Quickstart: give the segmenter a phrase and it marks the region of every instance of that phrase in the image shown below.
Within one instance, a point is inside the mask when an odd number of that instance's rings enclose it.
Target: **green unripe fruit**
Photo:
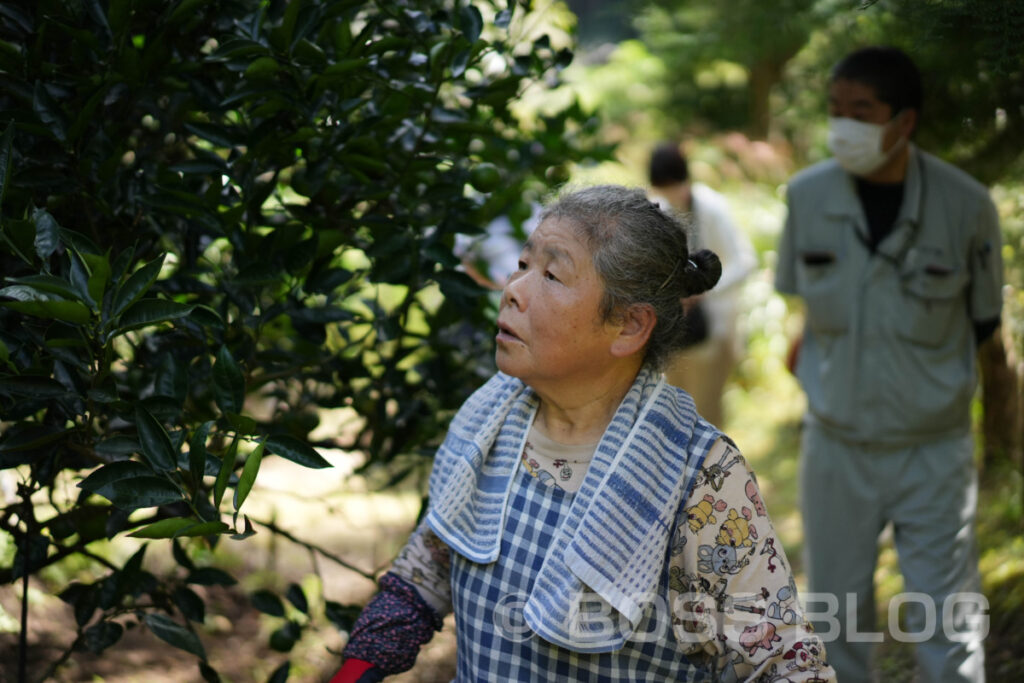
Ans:
[[[495,165],[488,162],[482,162],[473,167],[470,172],[470,185],[476,190],[482,193],[489,193],[498,187],[501,182],[501,173]]]

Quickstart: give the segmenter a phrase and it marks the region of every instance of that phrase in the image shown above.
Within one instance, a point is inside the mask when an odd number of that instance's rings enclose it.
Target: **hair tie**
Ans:
[[[655,293],[659,294],[672,279],[679,267],[681,260],[677,260],[673,267],[672,271],[669,274],[658,287]],[[688,262],[692,264],[692,260]],[[684,270],[686,268],[684,265]]]
[[[687,259],[688,269],[693,270],[698,270],[699,268],[697,264],[691,259]]]

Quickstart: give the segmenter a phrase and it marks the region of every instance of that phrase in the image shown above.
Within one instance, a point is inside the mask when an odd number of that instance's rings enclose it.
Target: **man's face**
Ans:
[[[829,85],[828,112],[830,117],[848,118],[863,122],[886,126],[883,138],[882,151],[887,151],[902,137],[909,137],[916,122],[916,113],[912,110],[904,110],[894,120],[892,107],[879,99],[873,87],[858,81],[839,78]]]

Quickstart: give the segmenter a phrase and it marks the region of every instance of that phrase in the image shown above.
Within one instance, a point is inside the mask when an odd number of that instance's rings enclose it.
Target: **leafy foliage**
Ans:
[[[254,532],[241,510],[265,457],[277,456],[311,468],[328,467],[316,445],[364,449],[371,467],[422,467],[449,417],[489,368],[488,299],[457,267],[455,235],[474,234],[499,214],[521,212],[526,192],[540,193],[567,163],[610,153],[588,142],[594,125],[575,104],[523,126],[508,105],[531,83],[556,79],[573,55],[543,39],[521,45],[513,35],[523,9],[514,2],[310,0],[178,0],[17,0],[0,4],[0,420],[0,466],[21,477],[20,498],[0,513],[0,526],[19,550],[0,578],[9,582],[120,534],[172,544],[180,575],[161,579],[142,569],[144,549],[94,584],[73,584],[60,594],[75,608],[79,647],[98,653],[118,641],[127,614],[168,643],[198,656],[203,679],[217,679],[189,622],[203,620],[206,606],[189,585],[231,584],[235,579],[219,569],[194,565],[188,549]],[[361,420],[350,441],[308,442],[319,408],[351,407]],[[280,630],[279,645],[300,635],[291,620]],[[304,614],[306,598],[292,589],[287,599]],[[347,620],[346,607],[330,603],[330,619]],[[254,605],[275,614],[277,604],[264,594]],[[77,481],[77,495],[61,495],[68,480]],[[287,662],[272,677],[287,679]]]

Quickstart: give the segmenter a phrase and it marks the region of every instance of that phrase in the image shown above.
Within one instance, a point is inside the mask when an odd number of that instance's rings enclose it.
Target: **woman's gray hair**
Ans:
[[[633,305],[648,305],[654,310],[657,320],[646,349],[646,361],[661,369],[674,351],[682,348],[685,322],[682,299],[705,292],[717,283],[721,275],[721,263],[713,252],[706,250],[689,253],[687,241],[687,227],[675,216],[648,199],[643,190],[615,185],[599,185],[565,193],[542,210],[539,220],[554,219],[569,221],[592,254],[595,268],[605,288],[600,313],[603,320],[611,320]]]

